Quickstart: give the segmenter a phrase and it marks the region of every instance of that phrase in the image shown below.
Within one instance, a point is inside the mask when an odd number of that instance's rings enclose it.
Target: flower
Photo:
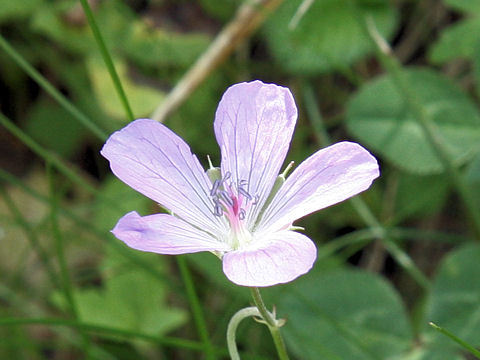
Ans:
[[[109,160],[112,171],[119,179],[171,212],[142,216],[133,211],[123,216],[111,232],[133,249],[164,254],[180,254],[207,251],[214,252],[222,259],[223,270],[228,279],[239,285],[262,287],[288,282],[309,271],[316,258],[316,247],[308,237],[296,231],[292,225],[294,221],[310,213],[342,201],[367,189],[379,174],[378,161],[366,150],[353,142],[341,142],[316,152],[299,165],[287,179],[278,175],[287,153],[297,119],[297,109],[289,89],[275,85],[254,81],[234,85],[227,89],[218,106],[214,123],[215,135],[221,150],[221,167],[204,170],[197,158],[182,139],[162,124],[150,119],[138,119],[111,135],[101,151],[102,155]]]

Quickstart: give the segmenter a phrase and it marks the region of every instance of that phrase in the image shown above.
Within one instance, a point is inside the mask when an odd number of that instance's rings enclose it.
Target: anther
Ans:
[[[221,180],[218,180],[218,179],[214,181],[212,188],[210,192],[210,195],[213,196],[217,193],[217,191],[221,184]]]
[[[244,209],[242,207],[239,212],[238,216],[240,220],[244,220],[246,215],[246,213]]]
[[[216,203],[214,207],[214,215],[217,216],[221,217],[223,214],[223,210],[220,204],[218,203]]]
[[[219,191],[218,194],[219,198],[224,201],[224,202],[230,206],[233,206],[234,204],[233,200],[232,199],[226,191]]]
[[[244,189],[242,188],[244,187],[239,187],[237,191],[249,200],[253,199],[252,198],[252,196]]]

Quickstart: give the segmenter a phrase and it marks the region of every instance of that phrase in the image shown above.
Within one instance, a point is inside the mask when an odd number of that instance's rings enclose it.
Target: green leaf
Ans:
[[[242,1],[240,0],[225,0],[221,1],[215,0],[199,0],[200,3],[206,12],[215,17],[222,20],[227,20],[233,16],[237,8],[241,5]]]
[[[430,320],[474,346],[480,346],[480,301],[480,246],[476,244],[469,244],[449,254],[440,267],[435,278],[427,307],[425,322],[425,330],[422,337],[431,348],[458,348],[457,344],[446,339],[444,335],[430,328],[427,324]]]
[[[359,21],[364,21],[365,16],[372,16],[381,34],[386,37],[393,32],[396,22],[396,13],[387,1],[357,1],[357,6],[352,6],[351,0],[315,0],[294,30],[289,29],[290,22],[303,0],[290,0],[284,2],[275,12],[264,26],[264,35],[278,64],[293,73],[310,75],[347,67],[374,49],[362,30]]]
[[[396,204],[395,219],[394,223],[399,223],[409,218],[429,215],[439,211],[444,204],[448,193],[449,183],[446,177],[442,175],[433,175],[421,176],[405,173],[399,177],[396,198]]]
[[[465,360],[465,358],[456,353],[450,349],[429,349],[422,347],[416,346],[411,352],[394,357],[388,360]]]
[[[205,50],[208,46],[210,42],[210,38],[202,34],[185,34],[175,33],[153,28],[142,22],[138,22],[132,25],[132,31],[122,46],[122,51],[127,57],[137,64],[158,68],[163,67],[184,69],[191,65]]]
[[[56,42],[66,49],[76,53],[84,53],[93,50],[95,45],[92,37],[87,26],[76,26],[70,25],[65,21],[64,16],[67,10],[72,8],[74,3],[67,1],[60,3],[47,3],[42,6],[38,6],[31,19],[31,26],[33,30]]]
[[[404,352],[411,346],[412,334],[404,308],[398,295],[386,281],[370,273],[350,270],[341,270],[322,274],[312,272],[292,284],[279,300],[278,309],[285,312],[288,320],[283,332],[290,347],[303,359],[346,359],[353,360],[376,359],[386,359]]]
[[[148,214],[152,201],[146,197],[131,188],[112,175],[103,182],[101,191],[107,198],[114,199],[121,199],[122,209],[110,206],[111,204],[97,200],[94,210],[95,216],[91,219],[98,229],[112,229],[120,218],[125,215],[125,211],[136,211],[143,215]]]
[[[475,49],[477,48],[478,39],[478,35],[480,32],[480,17],[473,18],[469,18],[454,24],[443,30],[439,39],[434,43],[429,52],[429,59],[436,64],[441,64],[457,58],[462,58],[469,59],[476,55]]]
[[[187,319],[187,314],[184,310],[168,304],[167,299],[170,292],[167,282],[144,272],[138,268],[133,268],[116,252],[109,248],[101,267],[102,271],[102,286],[95,288],[78,288],[73,292],[78,311],[79,320],[91,324],[133,331],[148,335],[161,336],[183,325]],[[167,266],[166,258],[155,254],[142,252],[135,255],[143,262],[147,262],[158,270],[166,274]],[[65,298],[57,291],[52,298],[53,302],[61,308],[65,308]]]
[[[131,106],[135,117],[140,117],[147,116],[158,106],[165,96],[164,92],[149,86],[136,82],[129,76],[126,64],[119,60],[114,63],[124,90]],[[95,57],[88,60],[88,68],[94,92],[98,102],[106,113],[112,117],[118,119],[125,119],[124,109],[118,96],[107,68],[101,60]]]
[[[446,4],[459,11],[472,15],[471,17],[467,17],[451,25],[443,30],[438,40],[432,46],[429,51],[429,59],[436,64],[441,64],[457,58],[462,58],[469,59],[477,57],[478,51],[478,34],[480,31],[480,0],[445,0]]]
[[[219,148],[214,136],[213,127],[213,122],[215,114],[215,110],[221,97],[227,86],[224,82],[221,74],[211,74],[208,79],[203,83],[199,87],[185,102],[178,111],[171,118],[168,122],[168,126],[188,143],[197,155],[200,161],[206,166],[206,154],[210,155],[215,166],[219,166],[220,160],[217,154],[219,154]]]
[[[473,14],[479,14],[480,12],[480,0],[444,0],[445,4],[451,7],[460,11],[466,12],[468,13],[469,12]]]
[[[55,152],[63,157],[68,158],[73,155],[80,145],[86,133],[85,128],[78,122],[71,119],[71,114],[57,105],[47,100],[36,103],[32,108],[26,119],[25,131],[42,145]]]
[[[183,310],[169,306],[166,302],[168,291],[166,284],[158,281],[142,271],[125,266],[121,272],[115,273],[106,278],[102,289],[76,290],[75,299],[77,303],[81,320],[93,324],[108,326],[122,329],[135,330],[145,334],[156,335],[162,335],[182,325],[186,319],[186,314]],[[160,258],[154,255],[159,264]]]
[[[36,31],[58,43],[64,48],[77,54],[98,53],[98,48],[92,35],[91,30],[86,22],[76,23],[68,20],[69,16],[72,12],[83,12],[80,4],[76,1],[61,1],[59,2],[47,2],[42,6],[37,8],[32,17],[31,22],[32,28]],[[129,8],[122,1],[101,1],[95,10],[94,14],[99,25],[103,37],[110,50],[114,50],[123,43],[131,31],[131,24],[133,24],[135,19]]]
[[[26,0],[18,1],[4,0],[0,0],[0,23],[16,20],[20,18],[25,18],[33,14],[43,1],[44,0]]]
[[[347,110],[347,125],[350,131],[362,142],[368,147],[374,150],[405,171],[420,174],[428,174],[439,173],[443,171],[443,165],[434,152],[419,123],[407,109],[402,97],[388,74],[378,78],[364,86],[354,97],[349,104]],[[430,69],[404,69],[404,75],[417,100],[425,109],[432,118],[442,137],[455,164],[459,165],[464,163],[478,151],[480,146],[480,115],[477,109],[470,99],[449,80]]]

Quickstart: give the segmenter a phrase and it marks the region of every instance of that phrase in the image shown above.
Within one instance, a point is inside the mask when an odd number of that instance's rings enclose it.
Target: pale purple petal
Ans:
[[[317,152],[301,163],[298,167],[287,179],[265,211],[258,227],[258,231],[275,231],[289,226],[297,219],[318,210],[340,202],[369,188],[373,180],[379,176],[379,168],[376,159],[366,150],[358,144],[349,142],[340,142]]]
[[[228,247],[223,243],[214,238],[208,234],[195,228],[184,221],[168,214],[156,214],[143,217],[135,212],[130,212],[123,216],[118,222],[112,232],[116,237],[126,243],[129,247],[143,251],[172,255],[205,251],[227,251]]]
[[[309,238],[302,234],[291,231],[281,231],[269,235],[268,239],[256,239],[260,241],[260,245],[242,250],[233,251],[225,254],[223,258],[223,271],[229,280],[239,285],[254,287],[261,287],[270,286],[291,281],[310,270],[316,258],[317,251],[315,246]]]
[[[222,158],[221,162],[222,174],[231,173],[231,180],[236,184],[245,181],[247,192],[253,197],[258,195],[259,203],[247,215],[247,221],[255,219],[263,203],[266,199],[284,161],[290,143],[297,117],[297,110],[292,95],[288,89],[272,84],[265,84],[259,81],[236,84],[227,89],[220,102],[217,111],[214,125],[216,137],[221,149]]]
[[[212,185],[205,173],[197,158],[192,154],[188,145],[179,137],[165,126],[153,120],[147,119],[141,119],[133,122],[110,137],[102,149],[101,154],[110,161],[110,166],[114,174],[121,180],[137,191],[154,200],[181,218],[203,230],[213,233],[217,233],[226,226],[213,214],[214,205],[209,195],[209,190]]]

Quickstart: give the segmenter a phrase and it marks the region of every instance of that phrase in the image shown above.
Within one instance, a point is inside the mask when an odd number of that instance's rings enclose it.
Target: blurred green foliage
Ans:
[[[205,165],[208,154],[216,165],[220,159],[212,130],[215,108],[225,88],[235,82],[259,79],[290,87],[299,109],[298,125],[287,160],[298,162],[329,141],[354,140],[368,148],[380,160],[382,176],[358,201],[329,208],[298,223],[317,244],[320,258],[312,271],[297,281],[265,290],[265,300],[288,320],[283,332],[293,359],[334,359],[457,360],[468,359],[458,346],[426,324],[431,320],[475,346],[480,346],[479,300],[480,252],[474,223],[459,198],[459,189],[407,100],[413,101],[431,120],[441,143],[476,207],[480,210],[480,40],[480,0],[403,0],[392,2],[377,0],[314,0],[302,16],[296,13],[304,0],[286,0],[269,16],[265,24],[216,69],[168,120],[167,125],[184,138]],[[128,249],[108,232],[126,211],[135,210],[144,215],[162,210],[112,176],[99,151],[103,143],[24,72],[2,45],[0,49],[0,115],[17,125],[22,135],[14,137],[0,125],[0,174],[1,184],[0,217],[0,359],[84,358],[101,359],[200,359],[202,332],[193,320],[197,315],[174,257],[143,254]],[[241,0],[91,0],[92,9],[136,118],[149,116],[235,14]],[[12,47],[93,124],[109,133],[125,125],[128,121],[78,0],[0,0],[0,33]],[[191,268],[208,333],[220,359],[225,358],[225,331],[229,319],[239,308],[249,305],[249,290],[232,285],[223,274],[218,259],[209,253],[184,256]],[[269,359],[276,355],[267,331],[254,321],[241,325],[237,338],[246,359]],[[370,18],[402,63],[401,75],[411,93],[406,94],[391,71],[383,66],[363,23]],[[27,135],[81,176],[85,184],[72,184],[59,168],[50,181],[45,172],[45,159],[32,154],[24,142]],[[56,199],[60,199],[56,219],[64,244],[76,312],[71,311],[62,283],[51,221]],[[55,325],[23,326],[21,321],[39,319],[69,322]],[[86,183],[100,190],[95,195]],[[82,329],[81,324],[99,327]],[[49,191],[49,181],[57,184]]]

